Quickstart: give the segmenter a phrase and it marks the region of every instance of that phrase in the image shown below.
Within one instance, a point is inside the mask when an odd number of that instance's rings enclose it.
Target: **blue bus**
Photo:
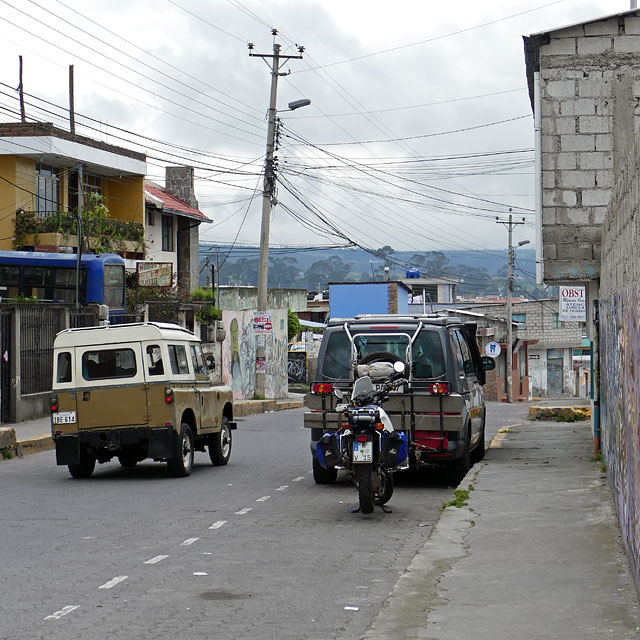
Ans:
[[[77,255],[57,253],[12,251],[0,251],[0,298],[35,297],[43,301],[66,302],[75,302],[76,284]],[[125,309],[125,264],[123,258],[114,254],[82,254],[81,259],[80,296],[80,304],[96,303],[108,305],[111,314],[122,314]]]

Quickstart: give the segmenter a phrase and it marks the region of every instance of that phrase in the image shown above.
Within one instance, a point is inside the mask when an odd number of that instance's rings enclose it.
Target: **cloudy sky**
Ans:
[[[250,57],[247,43],[254,43],[253,53],[273,53],[273,27],[283,55],[296,55],[303,45],[303,57],[282,65],[278,94],[281,123],[278,156],[279,186],[271,224],[271,245],[345,245],[351,242],[371,249],[390,244],[395,250],[498,249],[506,247],[506,230],[495,218],[505,219],[511,207],[516,218],[527,221],[515,231],[515,240],[533,240],[533,124],[526,84],[522,36],[627,10],[630,0],[459,0],[455,3],[438,0],[161,0],[0,0],[0,121],[18,120],[18,55],[23,56],[27,119],[49,121],[67,128],[68,66],[74,64],[77,132],[147,153],[149,178],[162,184],[166,164],[195,165],[199,206],[215,223],[201,227],[201,241],[258,244],[270,71],[261,57]],[[287,110],[287,102],[308,97],[312,105],[294,112]]]

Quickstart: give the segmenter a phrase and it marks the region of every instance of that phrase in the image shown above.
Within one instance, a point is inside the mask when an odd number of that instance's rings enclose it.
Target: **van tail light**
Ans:
[[[439,395],[446,395],[450,393],[449,383],[445,382],[437,382],[430,385],[429,389],[432,394]]]
[[[168,404],[173,404],[174,401],[173,390],[169,388],[165,388],[165,402]]]
[[[52,413],[54,413],[58,411],[58,401],[57,396],[54,396],[50,398],[50,408]]]
[[[324,395],[333,393],[333,387],[332,383],[314,383],[312,387],[312,392],[316,394],[320,394]]]

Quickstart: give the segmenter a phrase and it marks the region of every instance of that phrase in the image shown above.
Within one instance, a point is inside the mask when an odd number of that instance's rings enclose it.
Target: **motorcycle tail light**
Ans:
[[[356,438],[359,443],[363,443],[368,441],[369,439],[367,435],[365,434],[360,434],[362,435],[358,435],[357,438]]]
[[[450,393],[449,383],[445,382],[437,382],[430,385],[430,393],[438,395],[445,395]]]
[[[375,424],[377,430],[383,430],[384,428],[384,424],[380,422],[377,422],[376,425]]]
[[[330,383],[314,383],[312,387],[312,392],[318,394],[333,394],[333,385]]]

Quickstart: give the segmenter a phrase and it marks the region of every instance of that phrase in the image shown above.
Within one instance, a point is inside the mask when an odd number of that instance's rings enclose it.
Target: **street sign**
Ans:
[[[172,271],[173,265],[169,262],[137,262],[137,278],[139,287],[170,287],[172,284]]]
[[[485,347],[485,354],[490,357],[495,358],[499,356],[501,352],[501,347],[499,343],[493,341],[488,343]]]
[[[577,321],[586,322],[586,288],[583,286],[572,286],[568,287],[560,287],[559,304],[559,310],[558,319],[561,321]]]

